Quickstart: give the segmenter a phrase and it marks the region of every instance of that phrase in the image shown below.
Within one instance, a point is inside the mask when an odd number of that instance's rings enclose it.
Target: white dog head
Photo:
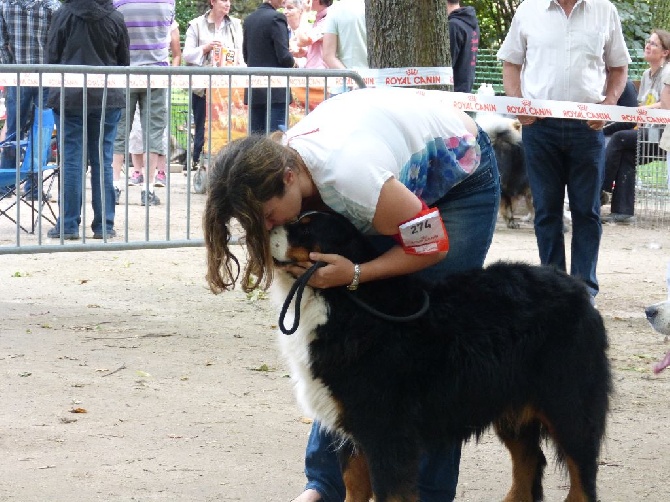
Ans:
[[[648,320],[655,331],[666,336],[670,336],[670,300],[664,302],[658,303],[650,306],[645,309],[645,313]],[[654,373],[658,373],[662,371],[667,367],[670,366],[670,352],[668,352],[664,358],[653,366]]]

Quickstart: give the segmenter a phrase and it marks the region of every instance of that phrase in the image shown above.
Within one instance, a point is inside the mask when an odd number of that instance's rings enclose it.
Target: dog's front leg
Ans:
[[[372,449],[368,451],[365,446],[355,445],[349,442],[338,450],[346,492],[345,502],[367,502],[372,499],[376,502],[419,502],[417,487],[418,461],[418,452],[399,450],[391,445],[388,440],[377,438]]]
[[[339,448],[338,453],[341,469],[346,490],[346,495],[345,502],[368,502],[373,496],[368,464],[365,456],[350,442],[348,441]]]

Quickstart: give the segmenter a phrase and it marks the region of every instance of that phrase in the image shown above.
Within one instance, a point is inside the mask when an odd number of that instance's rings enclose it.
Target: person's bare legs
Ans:
[[[124,160],[124,155],[115,153],[113,156],[112,169],[113,167],[113,177],[114,185],[117,186],[117,181],[120,185],[120,177],[121,170],[123,166]],[[118,188],[122,188],[119,184]]]
[[[144,154],[140,153],[133,153],[132,155],[131,153],[132,163],[135,171],[140,171],[143,175],[144,171],[144,158],[145,158]]]
[[[303,493],[293,500],[292,502],[318,502],[322,500],[319,492],[313,489],[306,489]]]
[[[160,204],[160,199],[155,196],[155,175],[159,159],[159,154],[154,152],[149,152],[149,162],[148,171],[143,186],[144,188],[141,195],[142,199],[142,205],[156,205]]]

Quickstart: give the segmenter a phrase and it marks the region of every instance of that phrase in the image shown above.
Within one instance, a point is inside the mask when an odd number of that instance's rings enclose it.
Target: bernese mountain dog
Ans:
[[[354,292],[344,287],[315,289],[305,285],[306,275],[297,280],[278,266],[271,289],[273,298],[283,307],[279,325],[286,334],[280,334],[280,347],[289,365],[299,404],[324,427],[342,437],[340,457],[349,502],[367,502],[373,495],[376,502],[418,501],[417,482],[420,456],[425,452],[482,435],[491,425],[510,452],[513,464],[512,485],[504,501],[527,502],[543,500],[542,477],[546,462],[541,446],[545,438],[552,438],[558,462],[567,469],[570,485],[567,502],[596,502],[596,476],[612,386],[607,350],[608,340],[602,318],[592,305],[586,287],[578,280],[552,268],[516,263],[497,263],[485,268],[449,276],[435,285],[426,285],[409,276],[364,283]],[[271,231],[272,254],[277,264],[308,261],[309,251],[341,254],[356,263],[364,263],[378,255],[367,239],[342,216],[314,211]]]

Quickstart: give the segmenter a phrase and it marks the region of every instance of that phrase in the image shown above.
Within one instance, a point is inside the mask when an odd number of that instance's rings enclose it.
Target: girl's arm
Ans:
[[[415,217],[422,209],[422,202],[414,194],[395,178],[390,178],[382,187],[378,201],[373,223],[374,228],[382,235],[396,235],[399,231],[399,226]],[[407,254],[399,244],[392,248],[372,261],[360,264],[361,269],[359,281],[361,283],[395,276],[409,274],[424,269],[437,263],[446,257],[446,252],[423,255],[417,255]],[[354,271],[354,264],[349,260],[339,255],[315,253],[310,253],[310,259],[314,261],[323,261],[330,264],[318,270],[310,279],[309,284],[318,288],[322,288],[348,285],[352,282]],[[289,271],[300,276],[306,269],[298,267],[290,267]]]

